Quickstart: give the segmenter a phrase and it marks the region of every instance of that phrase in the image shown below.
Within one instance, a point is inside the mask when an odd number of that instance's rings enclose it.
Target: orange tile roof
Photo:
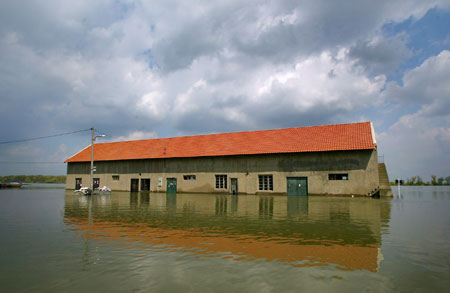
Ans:
[[[358,123],[305,127],[270,130],[239,132],[191,136],[117,142],[95,144],[94,151],[94,161],[100,161],[146,159],[219,156],[262,154],[289,153],[355,150],[375,149],[376,145],[372,133],[372,127],[370,122]],[[65,161],[67,162],[83,162],[90,161],[91,154],[89,146]]]

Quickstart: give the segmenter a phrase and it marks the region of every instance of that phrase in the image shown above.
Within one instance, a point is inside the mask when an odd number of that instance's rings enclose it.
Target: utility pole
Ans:
[[[94,133],[94,129],[92,126],[91,130],[92,134],[91,145],[91,158],[90,175],[90,188],[93,193],[93,181],[94,161],[94,144],[95,138]]]
[[[94,143],[97,137],[105,137],[105,135],[104,134],[96,136],[95,136],[94,132],[95,133],[93,126],[91,129],[92,133],[91,146],[91,157],[90,176],[90,187],[92,194],[94,190],[93,176],[94,168]]]

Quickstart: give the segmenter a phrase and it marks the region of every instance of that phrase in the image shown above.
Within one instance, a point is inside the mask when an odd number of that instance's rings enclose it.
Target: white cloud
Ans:
[[[371,75],[388,74],[393,72],[406,60],[412,57],[413,53],[407,46],[407,36],[403,33],[388,38],[377,35],[368,40],[356,42],[353,46],[350,47],[349,54],[350,57],[357,60],[357,64],[361,66]]]
[[[110,141],[125,141],[134,140],[151,139],[156,138],[158,137],[156,133],[157,132],[150,132],[138,131],[134,131],[125,136],[115,137]]]
[[[444,50],[439,55],[431,57],[425,61],[421,65],[406,73],[405,74],[403,80],[403,87],[394,82],[390,82],[385,93],[397,101],[404,103],[417,104],[430,104],[450,99],[450,85],[449,81],[450,71],[450,51]]]
[[[178,96],[174,103],[174,119],[177,129],[192,132],[192,128],[205,132],[214,131],[218,126],[220,130],[230,131],[237,129],[242,129],[267,127],[271,128],[304,125],[310,117],[317,116],[327,113],[329,121],[340,120],[339,113],[348,113],[348,117],[344,118],[342,122],[350,121],[351,112],[356,111],[380,104],[379,94],[385,85],[385,77],[382,75],[370,78],[363,74],[363,70],[357,66],[353,60],[348,58],[348,50],[342,49],[338,54],[334,55],[330,52],[324,52],[318,56],[298,61],[294,66],[279,66],[275,68],[269,65],[254,68],[240,67],[240,63],[233,65],[241,69],[236,71],[236,79],[230,80],[222,80],[212,76],[208,78],[207,72],[220,72],[221,63],[214,60],[208,63],[194,64],[191,72],[197,73],[200,79],[193,82],[192,86]],[[292,120],[279,118],[291,116]]]
[[[388,159],[393,173],[397,176],[404,174],[408,177],[418,175],[428,178],[432,173],[441,176],[448,176],[450,172],[450,85],[450,51],[442,51],[439,55],[429,58],[417,67],[405,74],[402,85],[391,83],[384,94],[386,98],[398,102],[398,110],[412,104],[419,108],[412,113],[405,114],[385,132],[380,134],[380,143]]]
[[[166,99],[165,94],[157,91],[152,91],[142,96],[138,102],[137,107],[149,114],[153,117],[162,118],[166,116],[170,106],[166,103]]]

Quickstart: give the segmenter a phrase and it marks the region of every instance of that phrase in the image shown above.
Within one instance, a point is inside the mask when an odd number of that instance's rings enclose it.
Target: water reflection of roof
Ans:
[[[83,236],[92,239],[103,240],[136,242],[146,245],[150,245],[150,249],[180,250],[201,255],[213,257],[230,258],[237,260],[260,260],[286,262],[293,266],[322,266],[333,264],[344,270],[361,270],[378,271],[379,244],[374,244],[362,246],[354,245],[343,245],[329,241],[324,241],[322,245],[313,240],[310,244],[307,239],[295,239],[288,237],[271,237],[267,235],[254,235],[218,233],[204,228],[171,229],[165,228],[150,227],[145,223],[123,223],[97,220],[89,225],[86,217],[66,217],[66,223],[75,225],[77,230],[87,232]]]

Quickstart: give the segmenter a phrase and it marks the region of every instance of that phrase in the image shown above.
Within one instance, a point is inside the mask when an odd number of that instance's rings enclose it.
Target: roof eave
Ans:
[[[314,150],[297,152],[291,151],[293,152],[276,152],[254,153],[246,153],[227,155],[220,154],[214,155],[202,156],[204,155],[194,156],[179,156],[157,157],[132,158],[112,159],[95,159],[96,162],[118,161],[141,160],[165,159],[195,158],[226,157],[240,156],[259,155],[285,154],[294,154],[322,152],[330,152],[349,151],[353,151],[372,150],[376,149],[376,144],[374,144],[373,147],[367,148],[369,147],[360,148],[342,149],[320,150]],[[90,162],[90,160],[71,160],[73,156],[65,161],[65,163],[75,163]]]

